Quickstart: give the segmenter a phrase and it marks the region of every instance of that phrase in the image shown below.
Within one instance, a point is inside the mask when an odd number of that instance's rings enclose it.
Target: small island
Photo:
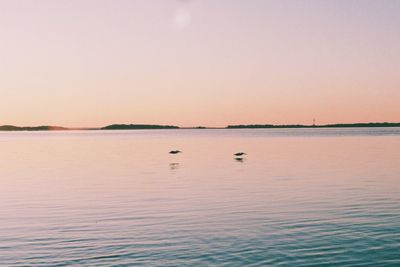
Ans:
[[[141,124],[114,124],[112,125],[111,125],[101,128],[101,130],[132,130],[151,129],[179,129],[179,127],[178,126],[162,125]]]

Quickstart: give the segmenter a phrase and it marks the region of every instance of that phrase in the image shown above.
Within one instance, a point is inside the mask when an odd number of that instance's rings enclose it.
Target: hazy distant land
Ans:
[[[224,129],[215,127],[211,128],[202,126],[181,128],[181,127],[170,125],[142,124],[114,124],[99,128],[69,128],[57,126],[33,126],[35,127],[27,126],[21,127],[10,125],[6,125],[0,126],[0,131],[56,131],[79,130],[138,130],[149,129],[147,130],[156,129]],[[299,124],[289,125],[258,124],[240,125],[230,125],[225,127],[225,129],[244,129],[248,128],[252,129],[273,128],[339,128],[362,127],[400,127],[400,123],[394,123],[384,122],[382,123],[362,123],[340,124],[312,125],[303,125]]]
[[[141,129],[176,129],[180,128],[178,126],[162,125],[134,124],[114,124],[112,125],[111,125],[101,128],[101,130],[122,130]]]
[[[2,125],[4,126],[0,126],[0,131],[53,131],[70,130],[67,128],[56,126],[44,126],[26,127],[21,127],[10,125]]]
[[[248,128],[302,128],[334,128],[355,127],[400,127],[400,123],[391,123],[385,122],[383,123],[360,123],[342,124],[338,124],[316,125],[303,125],[299,124],[291,125],[278,125],[266,124],[262,125],[262,124],[240,125],[230,125],[226,127],[227,129]]]

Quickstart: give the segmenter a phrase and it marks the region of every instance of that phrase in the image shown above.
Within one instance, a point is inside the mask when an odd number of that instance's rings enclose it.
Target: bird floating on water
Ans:
[[[245,155],[247,155],[247,154],[243,152],[240,152],[233,154],[238,157]]]
[[[170,154],[175,154],[182,153],[182,151],[178,150],[173,150],[168,153]]]

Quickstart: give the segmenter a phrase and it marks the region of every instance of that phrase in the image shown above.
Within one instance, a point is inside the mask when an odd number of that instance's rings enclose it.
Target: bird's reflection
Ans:
[[[173,171],[179,169],[180,167],[180,163],[171,163],[169,164],[170,170],[172,170]]]
[[[244,158],[240,157],[235,157],[234,159],[235,161],[243,163],[245,160]]]

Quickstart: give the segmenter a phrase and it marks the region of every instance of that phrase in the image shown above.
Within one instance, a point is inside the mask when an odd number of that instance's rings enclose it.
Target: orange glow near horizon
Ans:
[[[64,0],[56,1],[44,0],[39,3],[27,1],[0,1],[0,38],[4,40],[0,44],[0,125],[10,124],[19,126],[54,125],[69,127],[98,127],[116,123],[136,123],[177,125],[183,127],[199,126],[220,127],[233,124],[312,124],[315,117],[317,124],[367,122],[400,122],[400,66],[399,1],[243,1],[174,1],[154,0],[150,1]]]

